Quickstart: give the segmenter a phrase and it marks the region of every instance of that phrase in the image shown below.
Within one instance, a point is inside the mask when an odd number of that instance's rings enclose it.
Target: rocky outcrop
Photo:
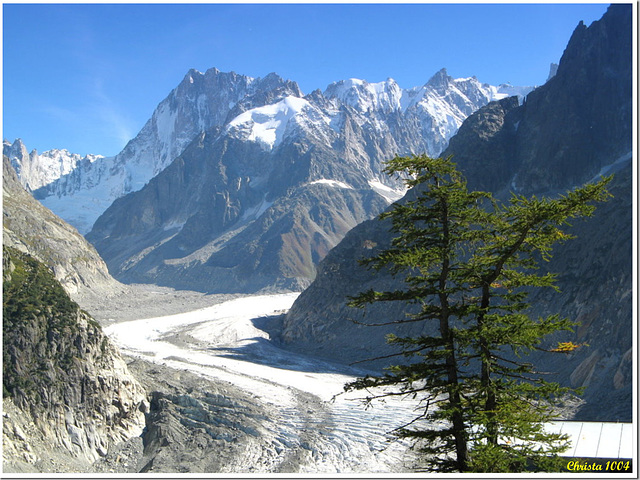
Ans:
[[[610,189],[614,197],[599,207],[594,217],[574,224],[570,231],[579,237],[554,249],[554,260],[542,266],[550,272],[557,272],[561,295],[551,291],[537,292],[533,298],[531,315],[561,314],[579,322],[574,332],[550,338],[547,343],[569,340],[590,345],[570,355],[532,355],[532,359],[542,371],[558,372],[554,378],[567,385],[584,386],[586,404],[577,416],[586,420],[630,421],[632,398],[629,362],[632,334],[632,271],[631,72],[631,8],[627,5],[612,5],[603,18],[589,27],[578,26],[564,54],[557,73],[547,84],[531,93],[522,107],[509,99],[488,105],[467,119],[442,156],[451,155],[467,178],[471,188],[489,190],[504,198],[512,191],[524,194],[551,195],[591,180],[599,174],[615,173]],[[378,290],[401,288],[404,283],[385,274],[373,275],[358,264],[358,260],[390,243],[389,224],[371,220],[356,227],[319,265],[317,279],[299,297],[285,318],[283,338],[291,347],[338,360],[351,362],[392,353],[385,342],[386,327],[366,327],[355,322],[373,323],[403,318],[405,311],[402,306],[371,305],[364,312],[346,307],[348,297],[371,288]],[[399,335],[414,335],[429,327],[411,324],[411,330],[395,331]],[[385,359],[368,365],[378,368],[387,364]],[[601,124],[603,117],[608,119],[609,125]]]
[[[61,283],[67,292],[77,297],[87,295],[109,295],[117,292],[123,287],[108,274],[107,266],[92,246],[73,228],[35,200],[21,185],[7,157],[3,157],[3,244],[29,254],[51,267],[57,280]]]
[[[183,370],[174,370],[136,360],[130,365],[150,393],[150,410],[148,416],[148,426],[142,437],[142,449],[135,458],[128,462],[132,473],[162,474],[173,473],[192,473],[271,472],[278,471],[278,452],[264,447],[273,439],[273,430],[277,429],[278,413],[254,397],[230,384],[218,380],[213,381]],[[110,463],[111,454],[96,464],[97,470],[103,472]]]
[[[14,249],[3,247],[3,396],[5,404],[3,438],[4,471],[86,471],[87,466],[106,454],[112,446],[131,437],[140,435],[145,424],[146,400],[142,388],[130,374],[122,358],[94,320],[71,300],[47,267],[33,258]]]

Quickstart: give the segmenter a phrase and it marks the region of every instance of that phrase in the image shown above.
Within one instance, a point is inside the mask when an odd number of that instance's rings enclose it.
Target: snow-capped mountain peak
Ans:
[[[446,69],[442,68],[430,78],[424,86],[407,89],[401,88],[394,79],[390,78],[383,82],[373,83],[354,78],[333,83],[326,88],[324,96],[330,99],[337,99],[340,103],[351,106],[357,111],[363,113],[371,112],[384,113],[399,111],[404,114],[408,109],[423,101],[430,103],[438,98],[442,98],[448,103],[455,102],[459,108],[462,103],[470,104],[474,110],[479,108],[475,105],[481,105],[513,95],[517,95],[522,99],[533,87],[514,87],[508,84],[503,84],[496,87],[479,81],[475,76],[466,78],[455,79],[449,76]],[[467,108],[463,108],[465,117],[471,113]]]
[[[322,145],[322,149],[334,150],[350,146],[344,152],[346,162],[357,167],[361,180],[352,179],[346,183],[367,185],[368,180],[388,181],[381,172],[379,164],[383,156],[422,152],[438,155],[465,118],[490,101],[508,94],[509,89],[482,84],[475,78],[453,80],[443,69],[421,87],[403,89],[391,78],[376,84],[354,78],[333,83],[322,93],[318,91],[304,97],[296,83],[271,73],[262,78],[254,78],[212,68],[203,73],[194,69],[189,70],[178,85],[158,106],[142,129],[117,156],[106,158],[95,156],[80,158],[63,151],[46,152],[38,157],[46,160],[46,166],[40,162],[33,174],[30,169],[36,162],[14,160],[29,157],[21,142],[12,147],[14,164],[22,181],[45,205],[84,233],[88,232],[95,221],[117,198],[139,190],[180,156],[190,143],[204,132],[211,138],[230,136],[241,141],[257,143],[264,152],[272,152],[289,138]],[[325,178],[324,167],[319,167],[310,178]],[[380,141],[375,153],[366,149],[366,144]],[[325,177],[339,182],[345,179]]]
[[[386,81],[375,83],[370,83],[364,80],[352,78],[351,79],[335,82],[328,86],[324,93],[324,96],[331,99],[337,99],[342,103],[350,106],[360,112],[366,112],[375,110],[387,113],[401,108],[401,99],[403,95],[403,91],[393,79],[389,77]]]
[[[269,151],[281,143],[288,125],[291,119],[302,112],[306,108],[311,108],[309,102],[305,99],[292,96],[288,96],[274,104],[258,107],[247,111],[239,115],[230,122],[226,128],[226,132],[234,132],[242,139],[259,143]]]
[[[232,118],[247,110],[272,103],[288,95],[301,95],[296,84],[271,74],[259,79],[211,68],[204,73],[192,69],[158,106],[137,136],[115,157],[104,158],[99,162],[84,162],[82,168],[65,169],[63,174],[57,178],[33,185],[34,195],[46,206],[78,229],[83,234],[88,232],[95,221],[117,198],[144,187],[148,181],[163,170],[201,133],[210,129],[223,127]]]
[[[449,85],[451,80],[453,80],[448,74],[446,68],[442,68],[431,77],[425,86],[430,87],[433,89],[446,89]],[[457,79],[460,81],[469,81],[476,77],[469,78],[463,79]]]
[[[103,156],[91,154],[84,156],[72,153],[65,149],[52,149],[39,154],[36,149],[29,152],[21,139],[16,139],[12,145],[6,138],[3,142],[3,154],[7,156],[17,173],[21,183],[28,191],[34,191],[57,180],[75,170],[81,163],[90,164],[104,158]]]

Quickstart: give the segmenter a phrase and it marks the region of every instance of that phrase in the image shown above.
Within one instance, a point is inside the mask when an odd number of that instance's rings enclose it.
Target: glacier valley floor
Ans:
[[[106,303],[92,312],[103,323],[105,331],[130,360],[130,366],[152,396],[152,411],[145,436],[128,442],[119,451],[110,453],[95,469],[100,472],[305,473],[407,473],[419,468],[419,458],[406,444],[398,441],[388,442],[387,432],[411,420],[415,414],[415,400],[396,397],[366,408],[358,398],[364,394],[341,394],[344,384],[365,372],[351,367],[287,351],[278,342],[278,322],[297,297],[297,293],[248,296],[214,296],[137,286],[137,294],[129,296],[118,308]],[[173,314],[156,316],[159,311]]]

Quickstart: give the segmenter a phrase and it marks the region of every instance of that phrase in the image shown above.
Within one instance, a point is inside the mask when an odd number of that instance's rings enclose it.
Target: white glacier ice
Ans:
[[[310,106],[308,101],[297,97],[288,96],[277,103],[255,108],[242,113],[232,120],[228,125],[226,130],[229,132],[242,132],[242,136],[247,140],[260,143],[266,148],[270,150],[280,144],[282,140],[287,126],[290,120],[305,109]]]
[[[389,398],[383,403],[374,402],[373,408],[364,409],[359,400],[361,393],[343,394],[343,385],[356,378],[352,368],[284,350],[270,341],[269,334],[260,328],[261,324],[288,310],[299,293],[242,297],[188,313],[116,323],[106,327],[105,331],[124,353],[181,370],[187,370],[205,377],[229,382],[253,395],[281,413],[279,438],[287,437],[286,445],[278,444],[278,448],[299,448],[300,428],[306,428],[306,417],[314,418],[314,411],[300,411],[298,398],[302,392],[316,397],[330,417],[324,418],[322,432],[314,432],[322,441],[308,446],[311,453],[297,465],[300,473],[407,472],[404,462],[411,453],[404,442],[388,443],[386,432],[414,418],[415,400],[402,397]],[[182,341],[173,343],[177,334]]]

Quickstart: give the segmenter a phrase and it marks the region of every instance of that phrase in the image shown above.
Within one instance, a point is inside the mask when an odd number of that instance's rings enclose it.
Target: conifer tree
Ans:
[[[395,158],[387,163],[386,174],[402,174],[408,187],[415,187],[412,199],[397,203],[379,218],[390,218],[395,236],[390,247],[362,262],[374,270],[386,269],[405,280],[405,288],[393,291],[366,291],[350,299],[350,306],[362,308],[376,302],[404,302],[412,306],[414,312],[401,319],[391,319],[378,325],[418,322],[432,323],[435,334],[412,337],[388,336],[388,342],[400,348],[398,355],[412,360],[389,367],[383,376],[361,378],[345,386],[347,391],[380,387],[394,387],[392,391],[380,395],[414,395],[419,398],[421,413],[414,421],[394,431],[398,436],[419,439],[423,449],[433,460],[432,468],[439,471],[480,472],[513,472],[532,468],[551,469],[557,454],[567,448],[567,437],[545,431],[543,424],[551,420],[553,401],[571,391],[540,378],[533,365],[522,360],[522,356],[538,347],[545,336],[556,331],[572,329],[572,321],[555,314],[543,319],[529,316],[527,297],[532,288],[554,288],[555,275],[537,272],[538,261],[550,259],[553,245],[572,238],[562,230],[571,218],[590,216],[595,208],[592,203],[608,199],[606,186],[610,178],[578,188],[556,199],[513,196],[508,204],[499,203],[487,192],[468,191],[466,182],[451,160],[421,156]],[[564,343],[557,351],[569,351],[577,346]]]

